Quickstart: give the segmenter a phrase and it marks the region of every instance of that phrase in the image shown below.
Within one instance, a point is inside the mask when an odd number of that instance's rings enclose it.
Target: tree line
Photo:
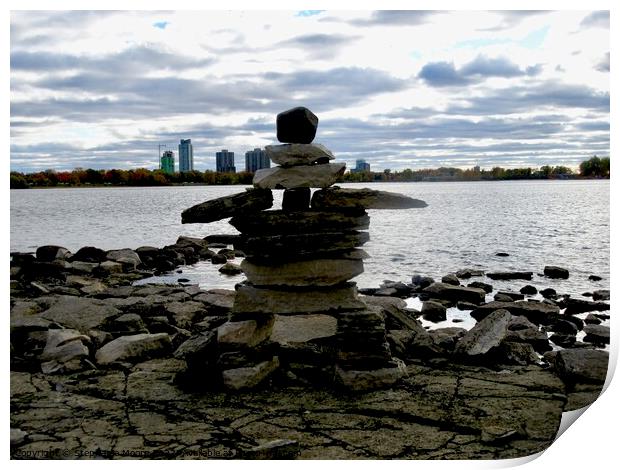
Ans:
[[[46,170],[41,172],[30,173],[10,172],[10,189],[42,187],[111,186],[160,186],[186,184],[228,185],[237,184],[248,185],[252,183],[253,173],[248,172],[230,173],[220,173],[212,171],[196,171],[168,174],[160,170],[150,170],[141,168],[129,170],[114,169],[110,170],[78,169],[67,171]],[[567,166],[543,166],[539,168],[509,168],[495,167],[489,170],[451,168],[447,167],[417,170],[406,169],[401,171],[385,170],[381,172],[350,172],[343,175],[340,182],[401,182],[424,181],[466,181],[489,180],[544,179],[589,178],[610,178],[610,165],[609,158],[600,158],[596,156],[580,163],[578,174]]]

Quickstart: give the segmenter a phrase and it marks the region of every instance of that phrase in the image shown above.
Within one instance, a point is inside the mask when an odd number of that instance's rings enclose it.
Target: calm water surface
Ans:
[[[364,248],[372,257],[365,262],[365,273],[355,279],[360,287],[375,287],[384,279],[409,282],[412,274],[416,273],[438,277],[462,268],[475,268],[485,270],[525,270],[541,273],[544,266],[549,264],[567,267],[571,273],[570,279],[553,281],[536,276],[531,283],[538,287],[555,287],[558,291],[576,294],[592,289],[609,287],[609,181],[584,181],[435,182],[429,183],[349,184],[345,187],[367,187],[401,193],[424,200],[430,205],[424,209],[371,211],[370,241]],[[237,233],[225,220],[210,224],[181,225],[180,216],[183,209],[206,200],[242,191],[244,186],[202,186],[196,187],[124,188],[87,188],[20,190],[11,190],[11,251],[32,251],[43,244],[58,244],[74,251],[86,245],[110,249],[148,245],[159,247],[174,243],[179,235],[203,237],[210,234]],[[208,262],[183,269],[183,276],[206,287],[232,287],[240,277],[229,278],[218,273],[217,268]],[[586,280],[590,274],[601,275],[605,280],[595,284]],[[494,256],[499,251],[511,254],[505,258]],[[274,191],[278,206],[282,192]]]

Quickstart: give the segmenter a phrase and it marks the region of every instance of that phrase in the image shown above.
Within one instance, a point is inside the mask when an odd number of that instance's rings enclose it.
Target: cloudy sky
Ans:
[[[366,159],[374,170],[452,166],[513,167],[563,164],[573,166],[594,155],[609,156],[609,64],[610,60],[609,13],[602,11],[505,11],[501,12],[401,11],[276,11],[11,12],[11,170],[30,172],[46,169],[157,167],[158,143],[176,152],[180,138],[192,138],[196,170],[215,169],[215,152],[223,147],[235,152],[237,168],[243,168],[245,151],[275,143],[275,114],[301,104],[313,110],[320,120],[315,142],[323,143],[351,167],[358,158]]]

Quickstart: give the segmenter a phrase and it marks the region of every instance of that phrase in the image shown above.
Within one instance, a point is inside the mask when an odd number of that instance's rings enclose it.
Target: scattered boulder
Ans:
[[[538,355],[531,344],[504,340],[500,345],[496,353],[499,362],[503,364],[514,364],[521,365],[534,364],[539,362],[539,358]]]
[[[597,344],[610,344],[610,329],[608,326],[589,324],[584,327],[584,331],[586,334],[583,341]]]
[[[477,320],[480,320],[496,310],[501,309],[507,310],[513,315],[522,315],[535,324],[543,324],[547,325],[552,323],[558,318],[560,311],[559,307],[539,302],[517,301],[519,302],[502,302],[494,301],[480,306],[475,310],[471,312],[471,316]]]
[[[424,276],[417,274],[412,276],[412,281],[411,279],[412,284],[416,289],[417,290],[421,290],[429,286],[435,282],[433,278],[428,276]]]
[[[558,351],[553,361],[554,366],[558,374],[565,382],[572,383],[595,383],[602,384],[606,381],[609,358],[609,354],[605,351],[592,349],[567,349]]]
[[[94,247],[83,247],[78,250],[70,259],[71,262],[78,261],[93,263],[99,263],[106,260],[106,253],[104,250]]]
[[[578,330],[577,326],[572,322],[562,319],[558,319],[552,324],[551,328],[553,332],[564,334],[573,335],[577,335]]]
[[[214,264],[226,264],[228,260],[228,259],[225,254],[216,253],[212,255],[211,259],[211,263]]]
[[[493,348],[498,346],[504,339],[508,332],[508,326],[512,316],[507,310],[500,309],[495,311],[479,322],[458,341],[455,349],[455,353],[471,357],[483,355]]]
[[[544,275],[547,277],[557,279],[569,279],[569,272],[567,269],[555,266],[544,266]]]
[[[532,328],[515,330],[509,330],[506,336],[506,341],[530,344],[536,351],[542,354],[552,349],[552,347],[549,343],[549,339],[546,333],[536,328]]]
[[[429,331],[429,335],[434,343],[448,353],[452,352],[457,342],[461,338],[467,333],[467,329],[456,327],[446,327]]]
[[[461,300],[477,304],[481,304],[485,299],[485,291],[481,289],[458,286],[442,283],[435,283],[423,289],[422,292],[426,293],[435,298],[450,300],[455,302]]]
[[[495,255],[499,257],[506,257],[511,256],[508,253],[504,252],[497,252]]]
[[[493,290],[493,286],[489,284],[483,282],[477,281],[475,281],[468,284],[467,287],[481,289],[487,294],[492,292]]]
[[[170,336],[165,333],[158,333],[154,334],[141,334],[126,336],[122,336],[106,344],[96,352],[95,357],[98,364],[103,365],[107,365],[116,362],[130,361],[134,362],[163,355],[171,349],[172,342]]]
[[[551,288],[546,288],[541,290],[540,289],[540,294],[546,299],[554,299],[557,297],[557,293],[555,289]]]
[[[473,269],[467,268],[468,269],[463,269],[456,272],[456,276],[460,279],[470,279],[468,278],[475,277],[484,276],[484,271],[480,270]]]
[[[111,250],[106,252],[106,258],[111,261],[119,263],[123,266],[125,271],[129,271],[137,269],[142,263],[140,256],[136,251],[126,248],[127,249]]]
[[[217,270],[221,273],[229,276],[233,276],[243,274],[243,272],[242,268],[238,265],[237,265],[233,263],[227,262]]]
[[[598,282],[596,281],[601,281],[603,278],[597,275],[591,275],[587,278],[591,281]]]
[[[432,301],[424,301],[422,307],[421,312],[424,319],[428,321],[435,322],[440,322],[446,320],[446,307],[439,303]]]
[[[442,283],[447,284],[458,286],[460,285],[460,282],[458,277],[454,274],[448,274],[444,276],[443,276],[441,280]]]
[[[594,311],[605,311],[610,309],[610,305],[604,302],[599,302],[577,299],[568,298],[565,303],[566,309],[564,313],[568,315],[572,315]]]
[[[528,284],[520,289],[520,293],[526,295],[536,295],[538,292],[537,288],[533,286]]]
[[[524,294],[510,291],[498,291],[498,293],[494,296],[494,300],[499,301],[509,301],[507,302],[514,301],[523,300],[524,298]]]
[[[602,322],[600,318],[593,314],[588,314],[584,321],[587,324],[599,324]]]
[[[608,290],[597,290],[593,291],[592,296],[594,301],[605,300],[610,300],[610,291]]]
[[[71,253],[66,248],[54,245],[45,245],[37,248],[36,253],[36,260],[43,262],[52,262],[58,260],[63,260],[70,257]]]

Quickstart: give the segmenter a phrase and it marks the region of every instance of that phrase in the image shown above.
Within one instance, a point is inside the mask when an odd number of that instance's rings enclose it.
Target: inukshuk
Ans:
[[[349,281],[363,272],[363,259],[368,256],[360,247],[369,240],[369,217],[365,209],[400,209],[425,207],[427,203],[401,195],[367,189],[344,189],[332,186],[345,171],[345,163],[331,163],[335,156],[324,146],[313,143],[319,119],[307,108],[297,107],[277,115],[277,139],[284,144],[266,147],[267,156],[279,166],[256,171],[253,182],[254,188],[241,193],[205,202],[183,212],[182,223],[204,223],[231,217],[230,224],[242,233],[237,245],[246,255],[241,267],[248,280],[236,286],[235,300],[230,319],[217,330],[216,366],[224,386],[233,389],[252,388],[278,369],[295,368],[295,374],[305,370],[309,379],[320,376],[350,389],[364,389],[391,385],[401,377],[402,369],[392,357],[387,339],[383,313],[380,308],[366,305],[357,295],[356,283]],[[276,316],[292,316],[310,319],[320,315],[329,315],[336,319],[337,328],[334,334],[309,348],[284,345],[270,340]],[[272,210],[274,189],[283,190],[281,210]],[[312,194],[310,188],[321,188]]]

